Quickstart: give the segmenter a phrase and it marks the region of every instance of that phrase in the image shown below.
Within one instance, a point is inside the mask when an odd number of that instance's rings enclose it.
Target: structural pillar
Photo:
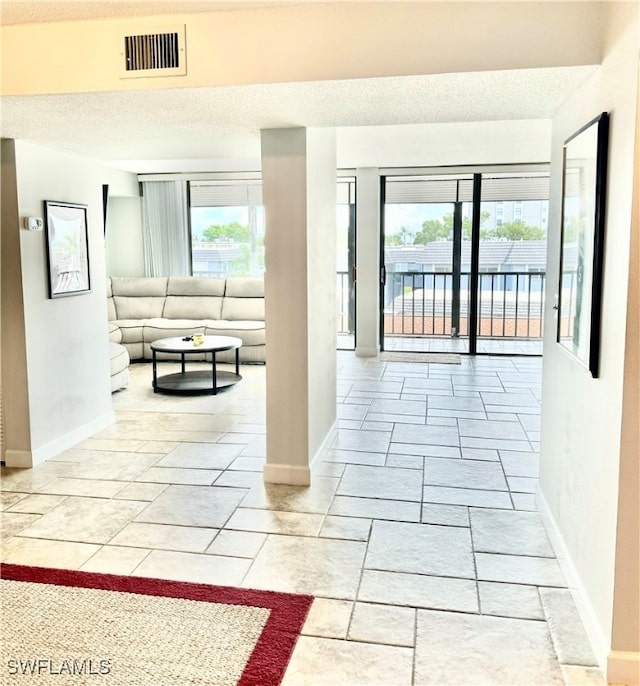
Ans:
[[[267,129],[261,131],[263,204],[265,208],[265,273],[267,420],[267,460],[264,470],[264,481],[297,485],[309,485],[311,476],[311,462],[327,449],[333,438],[336,422],[336,347],[337,317],[336,272],[336,150],[334,129]]]
[[[357,204],[356,209],[357,271],[356,290],[357,315],[356,320],[356,355],[360,357],[372,357],[378,354],[380,347],[379,335],[380,309],[380,187],[379,172],[377,168],[364,168],[356,171]]]

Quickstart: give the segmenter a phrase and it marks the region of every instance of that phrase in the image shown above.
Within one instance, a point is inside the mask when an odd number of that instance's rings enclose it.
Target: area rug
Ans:
[[[380,361],[401,362],[429,363],[444,364],[461,364],[461,356],[456,354],[438,353],[404,352],[383,352],[379,354]]]
[[[235,588],[183,582],[3,564],[0,568],[0,595],[2,606],[0,641],[3,646],[3,659],[0,668],[0,683],[49,685],[67,683],[112,686],[161,686],[213,685],[268,686],[280,684],[312,602],[312,596]]]

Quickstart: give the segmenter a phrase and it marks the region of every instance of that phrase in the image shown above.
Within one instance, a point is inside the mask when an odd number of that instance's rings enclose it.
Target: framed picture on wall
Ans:
[[[609,116],[606,111],[587,124],[565,141],[563,155],[562,222],[557,337],[557,342],[587,367],[594,378],[599,376],[602,277],[603,269]]]
[[[54,298],[86,293],[90,291],[90,279],[87,216],[87,205],[53,201],[44,201],[44,207],[48,263],[49,297]]]

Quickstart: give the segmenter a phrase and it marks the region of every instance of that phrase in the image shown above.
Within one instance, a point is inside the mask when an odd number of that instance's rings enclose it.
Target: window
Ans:
[[[264,275],[264,209],[262,205],[262,188],[260,180],[230,180],[226,181],[191,181],[190,186],[190,203],[192,270],[193,276],[204,277],[258,276]]]

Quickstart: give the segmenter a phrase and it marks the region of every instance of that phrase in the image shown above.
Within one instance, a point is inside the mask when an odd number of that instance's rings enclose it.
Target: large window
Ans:
[[[191,181],[190,186],[190,205],[192,269],[193,276],[205,277],[260,276],[264,275],[264,209],[262,205],[262,189],[260,180],[227,181]]]

